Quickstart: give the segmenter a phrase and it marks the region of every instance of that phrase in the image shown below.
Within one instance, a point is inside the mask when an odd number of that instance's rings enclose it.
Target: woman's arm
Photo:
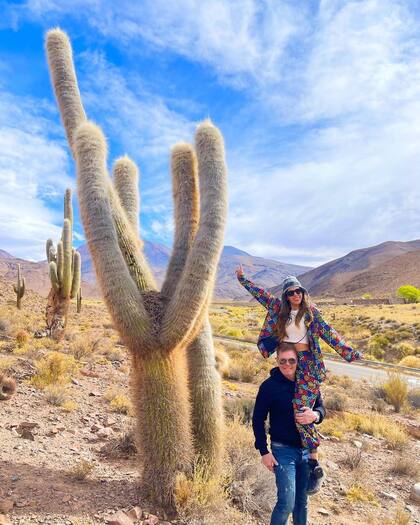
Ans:
[[[259,301],[261,305],[267,309],[271,307],[276,298],[271,294],[262,288],[257,287],[253,282],[248,279],[246,279],[243,272],[242,265],[240,265],[236,272],[237,277],[239,281],[244,287],[253,297]]]
[[[333,328],[325,322],[320,313],[316,308],[313,308],[315,326],[317,335],[319,336],[345,360],[350,362],[363,358],[362,353],[348,345],[345,342],[341,335]]]

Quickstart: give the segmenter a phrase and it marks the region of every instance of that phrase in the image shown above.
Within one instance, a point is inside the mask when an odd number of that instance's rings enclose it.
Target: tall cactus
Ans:
[[[72,59],[71,45],[66,34],[57,29],[48,32],[46,46],[52,81],[71,149],[76,161],[80,210],[88,244],[105,301],[115,324],[132,355],[132,381],[134,402],[138,418],[137,434],[144,487],[155,501],[169,506],[173,504],[175,482],[178,471],[187,472],[191,469],[193,447],[190,408],[185,355],[187,350],[203,329],[221,250],[227,209],[226,174],[223,140],[219,131],[208,121],[197,127],[195,146],[198,163],[198,175],[200,191],[200,218],[198,211],[197,173],[193,148],[188,146],[191,163],[185,167],[184,179],[178,182],[174,173],[175,208],[180,210],[180,222],[186,222],[176,231],[174,252],[162,291],[158,292],[150,269],[145,259],[138,235],[139,201],[137,197],[137,168],[126,156],[114,163],[114,184],[107,174],[107,145],[101,130],[86,119],[81,101]],[[179,150],[186,149],[184,144],[173,149],[173,173]]]
[[[51,337],[57,341],[61,340],[64,336],[67,321],[70,299],[76,297],[80,288],[81,278],[81,260],[80,253],[75,250],[72,246],[72,225],[73,221],[72,198],[71,189],[66,189],[64,200],[64,221],[61,239],[55,248],[52,240],[48,239],[46,243],[46,252],[49,265],[49,273],[51,284],[51,288],[47,299],[46,316],[47,331]]]
[[[25,291],[25,279],[21,274],[21,267],[19,263],[17,266],[17,284],[13,285],[14,291],[17,297],[17,308],[21,310],[21,300],[24,295]]]

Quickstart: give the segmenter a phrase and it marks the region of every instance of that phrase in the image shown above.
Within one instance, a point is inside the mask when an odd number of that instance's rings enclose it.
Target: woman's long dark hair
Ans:
[[[286,326],[290,316],[291,308],[290,302],[284,294],[281,306],[278,321],[274,331],[280,342],[283,340],[286,334]],[[295,321],[296,326],[298,326],[300,321],[305,314],[308,314],[311,322],[313,318],[311,307],[310,309],[311,301],[309,294],[305,291],[303,291],[302,298],[297,315]]]

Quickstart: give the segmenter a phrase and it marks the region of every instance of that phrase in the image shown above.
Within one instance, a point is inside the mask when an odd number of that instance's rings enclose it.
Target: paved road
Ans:
[[[325,358],[325,363],[328,370],[337,375],[346,375],[355,380],[365,378],[372,384],[380,383],[387,379],[387,371],[383,369],[379,369],[375,367],[353,363],[348,363],[344,361],[339,361],[332,359]],[[420,375],[415,376],[407,374],[402,374],[411,388],[420,387]],[[215,339],[223,340],[232,344],[254,348],[255,348],[255,344],[246,342],[238,341],[217,336],[215,336]]]

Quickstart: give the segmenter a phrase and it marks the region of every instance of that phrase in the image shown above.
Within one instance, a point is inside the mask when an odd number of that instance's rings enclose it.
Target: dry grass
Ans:
[[[37,373],[32,378],[32,382],[34,386],[40,389],[43,389],[49,385],[56,384],[64,384],[69,382],[72,374],[77,371],[77,364],[74,357],[57,352],[53,352],[36,363]]]
[[[78,481],[82,481],[86,479],[90,475],[94,469],[93,463],[84,459],[82,459],[73,466],[69,472],[69,475],[73,478]]]
[[[420,357],[415,356],[413,355],[409,355],[400,360],[399,365],[413,368],[417,368],[420,369]]]
[[[395,412],[400,412],[401,408],[407,403],[408,395],[408,386],[405,380],[401,376],[400,374],[391,371],[388,375],[388,380],[381,385],[385,393],[386,401],[394,407]]]
[[[394,456],[389,471],[391,474],[403,476],[409,476],[416,480],[420,470],[419,464],[415,461],[413,461],[412,455],[406,454],[398,454],[400,455]]]
[[[386,439],[389,448],[398,450],[403,448],[408,441],[408,436],[404,429],[397,423],[380,414],[372,413],[368,415],[352,413],[345,413],[342,415],[328,418],[322,423],[321,432],[327,435],[331,435],[342,439],[346,433],[354,431],[362,433],[366,433],[375,437],[381,437]]]
[[[409,525],[411,520],[411,516],[410,513],[406,512],[400,503],[396,509],[395,508],[395,513],[393,517],[390,519],[387,518],[383,523],[383,525]]]
[[[376,498],[373,493],[364,486],[359,483],[353,483],[347,491],[346,495],[347,499],[351,502],[362,502],[369,503],[373,505],[378,506],[379,504]]]
[[[49,404],[56,406],[61,406],[68,401],[68,390],[65,385],[55,383],[47,385],[44,389],[44,394],[46,399]]]
[[[121,390],[114,387],[110,387],[105,394],[105,398],[109,403],[111,411],[128,415],[134,415],[134,409],[131,401]]]

